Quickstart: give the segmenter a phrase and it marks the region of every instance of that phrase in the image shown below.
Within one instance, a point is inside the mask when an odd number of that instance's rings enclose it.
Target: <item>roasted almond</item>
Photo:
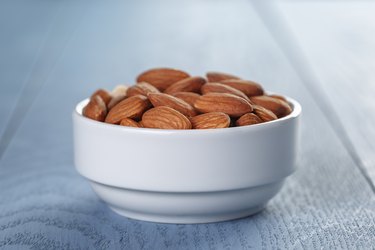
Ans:
[[[261,85],[253,81],[243,80],[237,76],[219,72],[207,72],[206,78],[197,76],[191,77],[187,72],[171,68],[154,68],[140,74],[137,78],[137,85],[129,87],[120,85],[110,92],[100,89],[93,93],[88,104],[82,111],[83,115],[94,120],[131,127],[144,127],[141,119],[146,112],[151,111],[145,117],[145,127],[166,128],[187,128],[191,127],[195,129],[235,127],[271,121],[285,116],[292,112],[292,108],[285,97],[275,94],[265,94]],[[155,118],[160,113],[161,119]]]
[[[132,119],[128,118],[125,118],[121,120],[120,125],[124,126],[133,127],[141,127],[141,125],[137,122]]]
[[[158,89],[158,90],[163,91],[169,87],[171,85],[179,81],[188,77],[191,77],[187,73],[180,70],[169,68],[154,68],[156,69],[151,69],[140,74],[137,78],[137,82],[147,82],[149,83]]]
[[[218,72],[207,72],[206,75],[208,82],[218,82],[223,80],[232,79],[241,79],[238,77],[230,74]]]
[[[247,113],[243,115],[236,121],[236,125],[239,126],[244,126],[256,124],[264,122],[255,114],[253,113]]]
[[[196,115],[196,113],[194,109],[191,105],[184,101],[174,96],[163,93],[151,93],[147,96],[154,107],[163,106],[167,106],[172,108],[178,111],[184,115],[188,117],[192,117]]]
[[[190,78],[186,78],[175,83],[168,87],[164,92],[164,93],[171,94],[178,92],[191,92],[200,93],[200,88],[201,90],[202,85],[206,83],[206,81],[204,78],[200,77],[188,77]]]
[[[239,117],[246,113],[252,112],[252,105],[248,101],[243,98],[231,94],[223,93],[210,93],[199,97],[196,101],[194,105],[195,108],[202,113],[217,112],[222,112],[227,114],[233,117]]]
[[[226,93],[235,95],[243,98],[247,100],[249,100],[249,98],[241,91],[229,86],[219,83],[207,83],[203,85],[201,89],[202,94],[215,93]]]
[[[245,80],[233,79],[229,79],[231,80],[223,80],[219,82],[221,83],[241,91],[246,95],[249,97],[263,95],[264,91],[261,85],[253,81]]]
[[[89,102],[84,108],[82,112],[83,116],[98,121],[104,121],[106,117],[107,113],[107,108],[104,102],[100,96],[101,95],[96,95],[92,97]]]
[[[151,104],[147,97],[146,97],[142,95],[137,95],[125,99],[112,108],[109,112],[105,120],[105,122],[114,124],[118,124],[122,120],[125,118],[140,119],[142,115],[145,111],[151,107]]]
[[[231,121],[229,116],[227,114],[220,112],[210,112],[212,113],[207,113],[199,115],[196,116],[191,118],[190,120],[194,129],[202,129],[221,128],[225,128],[229,127]]]
[[[106,105],[108,105],[108,104],[112,98],[111,94],[107,91],[103,89],[99,89],[93,93],[90,99],[91,99],[96,96],[100,96],[102,100],[103,100]]]
[[[160,106],[151,109],[145,112],[142,117],[142,125],[148,128],[171,129],[191,129],[192,127],[191,123],[188,118],[181,113],[174,109],[166,106]]]
[[[160,91],[152,85],[146,82],[140,82],[128,88],[127,92],[127,96],[142,95],[146,96],[150,93],[160,93]]]
[[[285,102],[287,102],[287,99],[284,97],[280,95],[273,94],[271,95],[267,95],[273,98],[279,99]]]
[[[277,116],[271,111],[259,105],[253,105],[253,113],[255,113],[261,120],[265,122],[275,120],[277,119]]]
[[[287,115],[292,111],[289,105],[285,102],[279,99],[273,98],[269,96],[255,96],[250,98],[250,99],[254,104],[259,105],[271,111],[279,118],[283,117]]]
[[[191,92],[176,92],[178,93],[173,93],[172,95],[186,102],[192,106],[193,107],[195,102],[200,96],[199,94]]]
[[[128,87],[124,85],[118,85],[112,90],[111,94],[112,98],[108,105],[107,105],[109,110],[121,101],[126,98],[126,94]]]

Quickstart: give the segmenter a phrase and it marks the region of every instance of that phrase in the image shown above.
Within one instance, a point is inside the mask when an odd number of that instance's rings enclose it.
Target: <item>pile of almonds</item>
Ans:
[[[168,68],[159,68],[146,71],[138,76],[135,85],[128,87],[121,85],[116,87],[111,93],[102,89],[96,91],[91,97],[89,102],[82,111],[84,116],[97,121],[125,126],[165,129],[199,129],[224,128],[256,124],[271,121],[288,115],[292,110],[285,98],[277,95],[265,95],[261,85],[253,81],[243,80],[236,76],[217,72],[208,72],[205,78],[198,76],[191,76],[184,71]]]

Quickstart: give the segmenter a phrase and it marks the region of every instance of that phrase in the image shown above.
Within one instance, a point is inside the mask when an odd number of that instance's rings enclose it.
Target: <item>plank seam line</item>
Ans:
[[[32,105],[33,101],[36,97],[37,93],[31,93],[34,94],[28,99],[28,107],[24,107],[25,103],[24,98],[29,87],[36,84],[29,81],[32,76],[38,61],[39,61],[42,53],[45,47],[51,32],[56,23],[56,20],[61,10],[61,4],[59,4],[58,8],[55,14],[52,19],[53,20],[50,24],[47,31],[45,36],[41,44],[38,49],[30,69],[25,78],[20,92],[15,103],[12,111],[4,129],[0,137],[0,162],[8,146],[12,140],[17,131],[19,126],[23,119],[21,116],[27,114],[27,112]],[[39,91],[42,86],[38,86],[41,87],[35,91]]]
[[[251,3],[255,11],[289,62],[290,64],[304,84],[303,85],[314,101],[331,126],[334,132],[345,148],[374,194],[375,194],[375,186],[368,173],[363,162],[348,135],[344,126],[324,92],[321,88],[321,81],[319,81],[310,64],[302,49],[294,38],[288,26],[276,4],[273,0],[262,1],[254,0],[250,0]]]
[[[41,60],[41,55],[43,51],[51,31],[56,25],[56,19],[61,11],[61,5],[60,5],[53,22],[51,24],[47,32],[46,38],[38,49],[38,52],[31,66],[31,70],[26,77],[21,91],[14,106],[13,112],[10,115],[10,117],[0,137],[0,168],[2,159],[8,147],[13,139],[29,110],[40,93],[43,87],[50,78],[51,74],[55,71],[59,61],[63,58],[67,48],[73,37],[76,32],[79,25],[75,25],[62,47],[61,51],[56,57],[50,70],[46,75],[42,82],[38,83],[34,82],[30,82],[30,78],[34,71],[36,63]],[[31,93],[31,96],[26,97],[28,90],[30,90],[31,86],[34,86],[34,92]],[[81,15],[79,20],[83,20],[83,15]]]
[[[61,6],[60,4],[55,16],[54,15],[53,20],[48,27],[46,34],[42,42],[38,48],[34,59],[31,65],[30,70],[26,75],[22,85],[21,90],[14,105],[13,109],[9,117],[9,119],[6,123],[4,130],[0,137],[0,161],[1,161],[3,153],[6,151],[7,147],[16,131],[18,126],[16,122],[17,122],[17,115],[22,107],[21,103],[26,91],[29,84],[30,78],[33,73],[35,67],[45,46],[48,39],[50,33],[56,21],[56,17],[58,16],[58,12],[60,11]],[[16,123],[15,126],[11,126],[12,123]]]

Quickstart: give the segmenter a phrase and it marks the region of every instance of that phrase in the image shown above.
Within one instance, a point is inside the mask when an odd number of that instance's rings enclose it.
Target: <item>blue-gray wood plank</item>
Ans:
[[[375,60],[375,1],[350,1],[339,4],[331,1],[325,2],[279,3],[293,31],[297,36],[317,75],[321,81],[323,88],[340,117],[352,144],[366,175],[370,178],[375,186],[375,109],[375,84],[374,80]]]
[[[1,137],[0,146],[0,158],[1,158],[24,116],[28,111],[38,93],[55,69],[57,63],[60,59],[69,43],[69,40],[80,20],[82,15],[82,11],[87,4],[79,2],[60,2],[53,4],[40,1],[32,3],[19,0],[14,3],[9,1],[4,2],[5,8],[2,8],[3,12],[2,18],[5,31],[1,40],[2,41],[3,57],[1,62],[4,66],[1,69],[2,92],[1,97],[4,97],[4,106],[0,108],[0,115],[5,117],[0,124],[0,133]],[[18,10],[24,16],[23,12],[32,13],[18,19]],[[30,65],[28,54],[36,54]],[[20,67],[13,66],[21,60]],[[24,49],[27,53],[22,53]],[[25,70],[26,65],[29,69]]]
[[[7,147],[0,164],[0,249],[20,248],[49,249],[53,248],[76,249],[88,248],[107,249],[221,249],[328,248],[372,248],[375,244],[375,198],[373,192],[332,126],[315,103],[315,98],[308,90],[263,24],[248,1],[227,2],[223,1],[168,1],[158,2],[92,1],[81,2],[82,20],[77,23],[76,31],[69,34],[62,47],[67,47],[60,53],[53,51],[45,53],[55,59],[56,65],[50,73],[32,105],[25,114],[19,128]],[[207,70],[223,70],[262,82],[266,88],[292,96],[301,102],[304,111],[297,172],[289,178],[283,190],[271,201],[266,210],[252,217],[229,222],[197,225],[170,225],[142,222],[124,218],[113,213],[97,198],[86,181],[76,173],[72,162],[71,113],[76,102],[88,96],[97,87],[111,88],[119,83],[133,83],[136,73],[153,66],[172,66],[184,69],[194,74],[202,74]],[[64,5],[68,23],[75,10]],[[43,6],[45,1],[35,1]]]
[[[1,1],[0,16],[0,85],[0,96],[1,100],[0,111],[0,135],[1,135],[11,114],[14,109],[19,97],[21,91],[25,85],[30,74],[31,69],[35,63],[41,49],[45,43],[46,35],[48,34],[49,24],[55,13],[56,4],[47,3],[36,5],[29,1],[8,1]]]

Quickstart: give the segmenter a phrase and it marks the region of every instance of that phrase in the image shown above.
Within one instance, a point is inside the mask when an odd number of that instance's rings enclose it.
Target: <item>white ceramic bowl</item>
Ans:
[[[295,162],[297,147],[299,117],[301,113],[301,108],[297,101],[287,98],[294,111],[284,118],[257,125],[220,129],[198,130],[168,130],[126,127],[98,122],[82,116],[82,108],[87,104],[88,100],[80,102],[73,113],[74,133],[75,163],[78,172],[89,180],[94,190],[102,200],[106,202],[112,210],[124,216],[141,220],[168,223],[201,223],[221,221],[248,216],[261,210],[266,204],[280,189],[284,181],[295,169]]]

